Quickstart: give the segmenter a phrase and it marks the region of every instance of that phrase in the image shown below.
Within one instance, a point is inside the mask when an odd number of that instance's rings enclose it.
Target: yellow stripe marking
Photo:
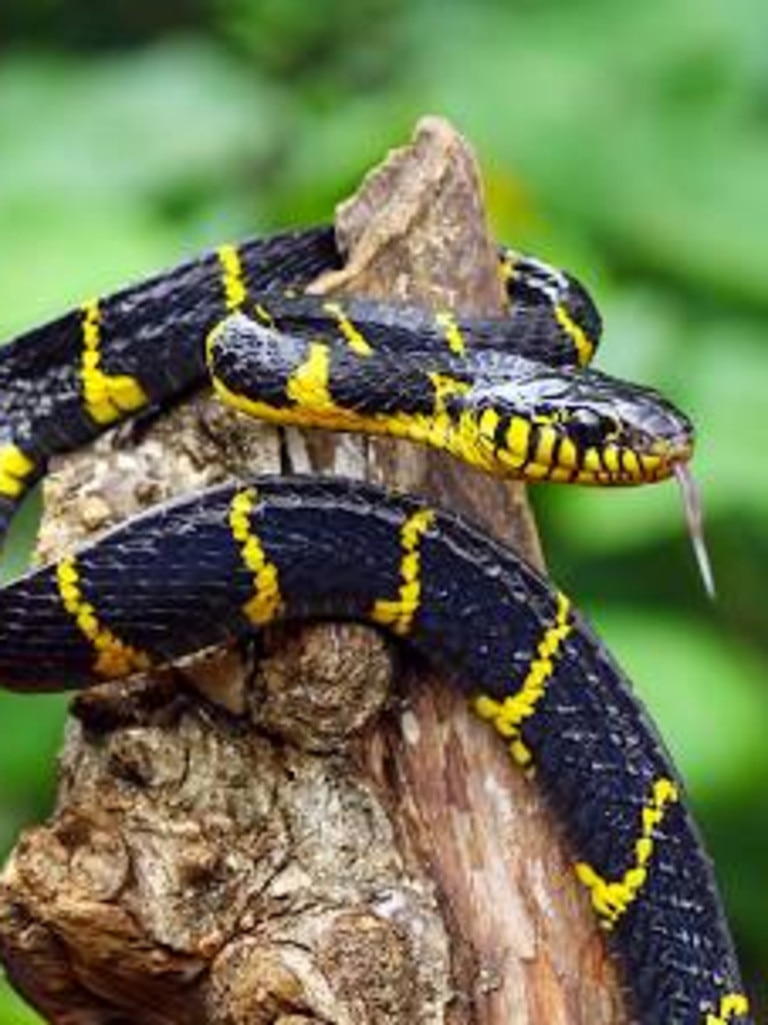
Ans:
[[[563,437],[558,452],[558,464],[568,469],[575,469],[578,464],[578,450],[572,439],[568,437]]]
[[[254,576],[254,596],[245,603],[242,610],[246,616],[254,625],[261,626],[269,623],[275,619],[282,609],[282,603],[277,566],[269,561],[259,539],[251,528],[250,518],[258,500],[256,489],[250,488],[236,494],[230,504],[229,523],[233,538],[240,545],[242,561]]]
[[[217,253],[221,268],[225,305],[227,310],[233,312],[240,310],[247,299],[247,290],[240,255],[237,247],[232,244],[224,244],[218,248]]]
[[[0,495],[7,498],[14,499],[19,498],[23,493],[26,487],[26,481],[35,469],[35,464],[19,447],[11,443],[0,446]]]
[[[469,444],[466,438],[454,437],[455,422],[443,408],[447,396],[469,390],[469,384],[443,375],[428,375],[433,386],[435,409],[431,414],[412,414],[364,415],[336,404],[330,393],[330,348],[320,342],[310,343],[308,355],[290,377],[286,385],[286,394],[296,405],[278,407],[233,391],[213,372],[213,350],[224,323],[210,331],[206,344],[207,362],[214,389],[225,404],[246,414],[275,423],[405,437],[443,449],[457,451],[454,446]],[[481,455],[468,451],[458,453],[471,461],[472,454]]]
[[[435,317],[436,324],[440,328],[449,347],[452,352],[457,355],[464,355],[466,351],[466,345],[464,336],[452,312],[445,310],[437,313]]]
[[[578,483],[592,485],[604,484],[609,482],[609,475],[604,471],[579,471],[573,479]]]
[[[87,411],[95,422],[106,425],[120,419],[124,414],[136,411],[148,403],[147,397],[138,379],[129,375],[110,375],[101,370],[101,312],[98,299],[86,301],[81,308],[82,320],[81,324],[83,348],[80,371],[83,389],[83,396]]]
[[[545,466],[548,468],[552,464],[554,449],[560,433],[554,427],[547,425],[540,425],[538,428],[538,443],[535,458],[536,462]]]
[[[320,343],[312,343],[307,357],[297,368],[287,381],[285,394],[295,402],[296,406],[275,406],[232,390],[213,372],[214,349],[220,335],[228,322],[224,320],[212,329],[206,340],[206,362],[214,390],[225,405],[256,418],[275,423],[343,430],[368,430],[366,419],[335,404],[329,392],[330,352],[328,347]]]
[[[434,389],[434,409],[435,415],[446,412],[446,399],[464,394],[471,390],[471,385],[467,382],[449,375],[445,375],[435,372],[429,372],[427,376]]]
[[[150,669],[151,661],[148,655],[124,642],[100,622],[94,606],[84,598],[81,588],[80,572],[74,557],[70,556],[60,561],[55,569],[60,598],[67,613],[74,619],[78,629],[92,646],[96,654],[94,670],[98,675],[109,679],[126,677],[135,672]]]
[[[512,253],[510,250],[504,250],[502,258],[499,265],[499,271],[502,282],[506,285],[513,280],[516,275],[517,254]]]
[[[478,426],[480,434],[485,441],[495,444],[496,432],[501,419],[495,409],[489,407],[483,411],[480,415]]]
[[[640,834],[635,844],[634,863],[618,880],[610,881],[601,876],[592,866],[584,862],[576,863],[576,877],[589,889],[593,905],[605,928],[611,930],[636,898],[646,881],[655,845],[657,828],[663,820],[667,807],[679,799],[678,788],[672,780],[662,777],[654,782],[651,792],[641,811]]]
[[[401,583],[398,598],[394,600],[376,600],[371,613],[372,620],[391,629],[395,633],[400,636],[408,634],[411,630],[413,618],[419,607],[421,599],[421,561],[420,542],[434,521],[434,513],[430,510],[419,510],[405,521],[400,531],[400,542],[403,553],[400,566]]]
[[[735,1017],[745,1016],[749,1013],[750,1009],[749,1001],[745,995],[738,993],[730,993],[722,997],[719,1008],[714,1014],[708,1014],[703,1025],[725,1025]]]
[[[594,353],[594,345],[585,332],[573,319],[568,311],[562,303],[556,303],[554,307],[555,318],[573,344],[577,354],[578,361],[581,366],[587,365],[591,360]]]
[[[556,612],[553,623],[545,630],[522,684],[516,692],[500,701],[485,695],[480,695],[473,700],[473,709],[477,715],[490,722],[500,735],[509,741],[509,749],[514,760],[523,767],[529,767],[532,762],[532,754],[521,738],[521,728],[524,721],[534,715],[555,667],[554,661],[560,652],[564,641],[574,627],[570,618],[571,603],[567,596],[558,591]]]
[[[305,357],[286,381],[285,393],[292,405],[276,406],[234,391],[213,372],[213,351],[225,321],[210,331],[206,344],[207,362],[214,389],[225,404],[244,413],[273,423],[403,437],[446,451],[468,463],[490,473],[502,474],[504,466],[519,469],[524,477],[546,477],[549,472],[548,466],[522,470],[529,461],[528,447],[531,427],[524,417],[514,417],[507,431],[508,448],[495,446],[496,431],[500,418],[494,409],[478,410],[447,407],[448,399],[459,397],[471,391],[471,384],[452,376],[434,373],[426,375],[433,388],[433,410],[421,413],[364,414],[337,404],[330,392],[331,366],[331,348],[322,342],[310,343]],[[512,446],[520,446],[519,453]]]
[[[275,322],[274,318],[267,308],[262,303],[256,303],[254,306],[254,311],[261,323],[268,327],[273,328],[275,327]]]
[[[639,479],[642,473],[638,456],[633,450],[626,448],[622,450],[621,459],[623,469],[634,479]]]
[[[531,429],[529,422],[523,416],[513,416],[506,434],[506,449],[499,449],[499,455],[504,461],[514,468],[521,468],[529,460],[529,448]]]
[[[535,462],[528,462],[525,466],[521,478],[527,481],[532,482],[551,479],[551,469],[549,465],[542,464]]]
[[[619,474],[621,471],[620,450],[617,446],[610,444],[604,446],[602,450],[602,461],[606,470],[613,474]]]
[[[317,423],[322,424],[323,413],[335,414],[339,409],[331,397],[329,388],[330,370],[330,348],[322,343],[312,342],[309,346],[308,356],[297,368],[289,378],[286,384],[286,395],[299,406],[310,409],[318,415]]]
[[[585,450],[582,457],[582,469],[591,473],[600,472],[604,469],[600,454],[597,448],[591,447]]]
[[[435,448],[452,452],[468,462],[477,465],[478,453],[476,447],[476,433],[468,433],[463,415],[457,420],[446,408],[446,400],[468,393],[471,386],[466,382],[452,376],[430,371],[427,376],[434,390],[433,397],[434,406],[431,414],[392,414],[382,419],[380,430],[426,443]]]
[[[356,327],[347,314],[340,303],[334,301],[323,303],[323,310],[335,319],[339,329],[351,350],[359,355],[368,356],[373,353],[373,349],[360,330]]]

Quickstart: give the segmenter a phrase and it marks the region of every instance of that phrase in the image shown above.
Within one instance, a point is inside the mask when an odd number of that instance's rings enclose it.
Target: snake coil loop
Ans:
[[[622,672],[570,601],[513,553],[456,517],[355,482],[264,478],[191,496],[136,518],[86,548],[0,589],[0,685],[23,691],[62,689],[127,676],[286,618],[353,617],[389,631],[456,675],[476,713],[498,733],[517,763],[532,770],[569,832],[578,859],[574,868],[624,965],[627,986],[641,1025],[750,1025],[749,1010],[712,872],[668,755]],[[244,412],[281,423],[401,436],[436,447],[490,473],[521,478],[592,484],[636,484],[676,475],[685,483],[693,436],[690,421],[658,394],[587,368],[599,338],[600,319],[587,293],[570,275],[504,249],[499,266],[511,300],[505,320],[463,320],[447,309],[436,313],[361,301],[326,301],[300,294],[306,281],[339,263],[330,228],[321,228],[228,246],[63,316],[12,341],[0,353],[0,531],[51,455],[76,448],[108,427],[211,379],[223,401]]]

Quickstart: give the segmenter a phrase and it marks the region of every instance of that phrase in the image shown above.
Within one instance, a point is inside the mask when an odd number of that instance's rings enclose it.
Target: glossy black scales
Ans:
[[[125,677],[289,617],[355,618],[381,627],[443,665],[464,689],[475,712],[495,728],[513,759],[536,777],[569,830],[578,860],[574,868],[624,963],[626,982],[642,1025],[747,1025],[751,1022],[709,864],[684,803],[681,784],[627,681],[566,598],[509,551],[452,517],[356,483],[259,480],[185,499],[138,518],[88,548],[0,590],[0,685],[25,691],[67,688]],[[526,479],[621,485],[663,479],[691,455],[692,429],[686,417],[655,392],[586,369],[600,334],[599,316],[587,293],[572,277],[535,259],[501,249],[498,262],[510,302],[506,318],[466,321],[451,310],[420,310],[379,303],[299,294],[311,278],[341,263],[331,229],[321,228],[226,246],[105,298],[88,300],[67,315],[0,348],[0,537],[21,497],[54,453],[72,450],[128,417],[153,409],[210,380],[225,404],[285,424],[392,434],[423,442],[492,473]]]
[[[66,315],[9,341],[0,351],[0,539],[22,495],[44,471],[48,456],[73,450],[97,436],[104,428],[138,413],[163,406],[190,389],[206,383],[205,340],[210,331],[229,313],[244,312],[300,338],[339,335],[357,352],[375,346],[397,351],[449,347],[459,351],[467,343],[502,351],[535,353],[555,366],[587,361],[596,347],[600,332],[600,318],[586,291],[571,276],[500,249],[500,267],[510,299],[509,316],[494,320],[457,320],[451,312],[407,309],[363,301],[351,301],[348,308],[335,301],[300,294],[302,289],[321,272],[339,268],[341,260],[331,227],[318,227],[224,246],[103,298],[91,298]]]
[[[625,966],[627,984],[643,1025],[746,1025],[749,1019],[709,863],[682,799],[682,790],[669,758],[623,675],[568,600],[515,555],[454,517],[353,482],[267,478],[211,491],[139,517],[78,554],[20,580],[0,592],[0,680],[22,690],[74,687],[168,661],[283,618],[353,618],[385,627],[446,669],[509,745],[514,758],[536,769],[536,778],[566,824],[578,856],[577,873],[590,890]]]

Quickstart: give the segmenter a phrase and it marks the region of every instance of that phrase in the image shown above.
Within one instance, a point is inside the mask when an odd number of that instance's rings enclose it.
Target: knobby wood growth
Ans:
[[[0,952],[13,981],[52,1023],[319,1025],[622,1025],[621,996],[587,900],[574,881],[570,855],[535,786],[521,776],[490,729],[470,716],[463,700],[424,666],[393,660],[391,646],[372,630],[348,624],[271,629],[261,645],[214,653],[131,684],[101,687],[75,700],[61,757],[58,806],[48,822],[23,834],[0,880]],[[201,395],[141,432],[122,429],[59,463],[47,486],[40,554],[51,559],[82,538],[169,496],[240,475],[285,469],[360,476],[419,493],[466,513],[540,563],[538,541],[521,487],[490,481],[433,453],[389,441],[278,432],[227,412]],[[504,308],[493,245],[487,233],[477,170],[467,143],[442,119],[421,121],[411,145],[392,154],[337,211],[337,233],[348,264],[314,285],[318,292],[361,294],[495,315]]]

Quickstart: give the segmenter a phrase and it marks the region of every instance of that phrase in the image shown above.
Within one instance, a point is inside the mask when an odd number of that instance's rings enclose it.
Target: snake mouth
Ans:
[[[667,479],[678,474],[678,468],[685,466],[692,459],[694,448],[692,433],[677,434],[671,438],[658,439],[652,443],[650,453],[651,476],[648,480],[657,481]]]
[[[661,456],[671,465],[688,462],[692,456],[694,446],[692,433],[687,431],[678,433],[669,437],[665,437],[654,440],[651,444],[651,451]]]
[[[517,475],[530,482],[542,481],[571,483],[600,486],[633,486],[664,481],[678,474],[678,469],[689,462],[693,454],[693,439],[687,435],[668,440],[656,440],[651,446],[644,449],[614,443],[590,447],[565,460],[559,458],[561,452],[555,452],[552,461],[536,460],[517,462]],[[509,460],[509,466],[514,467],[516,462]]]
[[[645,484],[666,480],[678,474],[678,469],[689,463],[692,458],[694,450],[694,440],[691,432],[678,433],[668,438],[660,438],[653,441],[647,451],[635,451],[638,472],[631,476],[629,483]],[[626,483],[624,479],[620,478],[615,483]],[[625,462],[632,462],[624,456]],[[632,451],[630,448],[623,451]]]

